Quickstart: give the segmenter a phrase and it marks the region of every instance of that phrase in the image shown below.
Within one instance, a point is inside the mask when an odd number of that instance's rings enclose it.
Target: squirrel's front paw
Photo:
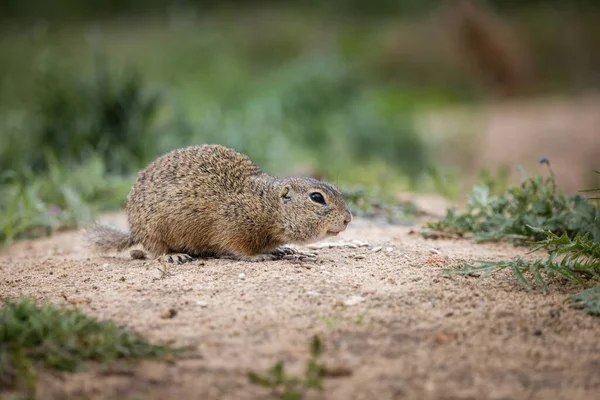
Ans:
[[[295,248],[289,247],[284,246],[274,250],[269,253],[274,256],[278,259],[293,260],[298,262],[309,261],[316,261],[317,257],[317,253],[310,251],[301,251]]]
[[[303,251],[290,247],[280,247],[267,253],[251,256],[227,256],[223,258],[233,259],[241,261],[260,262],[278,260],[292,260],[297,262],[312,261],[316,261],[318,253],[309,251]]]

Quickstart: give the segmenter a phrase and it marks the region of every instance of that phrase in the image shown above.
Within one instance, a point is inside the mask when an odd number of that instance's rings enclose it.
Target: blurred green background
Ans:
[[[578,97],[597,92],[600,87],[600,3],[596,1],[524,0],[469,1],[465,0],[276,1],[70,0],[4,0],[0,7],[0,243],[19,237],[43,234],[65,227],[88,223],[97,211],[121,207],[137,171],[157,156],[173,148],[194,144],[221,143],[246,153],[269,173],[313,175],[350,188],[360,185],[382,197],[393,198],[398,191],[434,191],[455,199],[460,197],[464,168],[478,169],[483,165],[464,165],[459,162],[478,152],[472,133],[431,135],[423,116],[443,114],[448,110],[477,109],[483,104],[513,102],[557,96]],[[492,179],[488,170],[481,179]],[[348,189],[351,198],[357,189]]]

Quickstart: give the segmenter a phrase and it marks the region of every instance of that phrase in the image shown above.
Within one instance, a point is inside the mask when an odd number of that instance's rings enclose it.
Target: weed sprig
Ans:
[[[600,277],[600,208],[593,203],[594,199],[589,199],[582,196],[567,196],[558,189],[551,169],[550,176],[545,178],[540,176],[526,178],[519,187],[512,187],[499,196],[490,196],[486,187],[478,186],[473,189],[465,213],[459,214],[453,209],[448,210],[448,214],[444,220],[429,224],[429,229],[473,232],[475,240],[497,240],[509,237],[518,243],[526,243],[533,247],[530,253],[542,250],[548,251],[546,257],[530,261],[521,257],[506,261],[493,261],[477,260],[458,268],[446,269],[446,273],[466,275],[480,273],[482,277],[509,268],[520,283],[530,290],[536,287],[545,292],[548,290],[546,277],[558,276],[586,287],[597,284]],[[585,309],[592,313],[599,313],[600,290],[583,291],[571,299],[584,303]],[[596,192],[600,189],[585,190],[585,192]],[[544,158],[543,163],[550,164]]]
[[[567,196],[558,189],[553,175],[546,177],[539,175],[525,179],[520,186],[509,187],[507,191],[497,196],[492,196],[488,186],[475,186],[469,196],[465,212],[460,213],[454,208],[449,209],[444,220],[428,223],[427,228],[436,231],[472,232],[474,241],[490,241],[508,238],[517,243],[523,244],[530,240],[544,240],[544,231],[550,231],[559,236],[566,234],[569,238],[579,234],[589,234],[593,240],[600,240],[600,210],[584,196]]]
[[[519,282],[531,290],[535,285],[545,292],[548,288],[543,276],[560,276],[567,280],[575,282],[583,286],[588,286],[588,278],[600,278],[600,243],[590,239],[588,234],[584,235],[578,234],[572,240],[565,234],[558,236],[549,231],[541,232],[548,237],[544,241],[533,242],[534,248],[532,252],[545,248],[548,252],[548,257],[531,261],[518,257],[509,261],[491,261],[477,260],[472,264],[465,264],[462,268],[443,270],[447,273],[459,274],[463,275],[483,273],[482,278],[491,273],[510,268]],[[530,273],[532,279],[527,279],[525,274]]]
[[[325,372],[325,368],[318,360],[322,351],[322,347],[321,342],[318,336],[314,336],[310,345],[310,357],[307,361],[304,376],[300,378],[287,375],[284,363],[280,361],[274,364],[266,373],[262,374],[252,371],[248,373],[248,378],[251,383],[262,387],[271,388],[278,397],[285,400],[297,400],[302,399],[305,391],[309,389],[323,390],[322,382]]]

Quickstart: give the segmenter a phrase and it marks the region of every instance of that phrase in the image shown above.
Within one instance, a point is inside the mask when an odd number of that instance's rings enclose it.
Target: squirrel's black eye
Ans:
[[[317,192],[315,192],[310,194],[310,198],[315,202],[323,205],[327,205],[326,204],[325,200],[322,194]]]

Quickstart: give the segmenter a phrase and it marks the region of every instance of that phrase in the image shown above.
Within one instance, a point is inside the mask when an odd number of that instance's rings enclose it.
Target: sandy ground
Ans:
[[[292,373],[302,373],[311,336],[319,334],[324,344],[323,360],[330,370],[346,371],[345,376],[325,378],[324,392],[308,392],[308,399],[591,399],[600,392],[600,320],[571,307],[562,300],[577,289],[565,283],[552,283],[549,294],[525,291],[507,271],[483,279],[444,275],[441,269],[472,259],[498,259],[526,253],[507,244],[475,245],[465,240],[427,240],[410,233],[411,227],[387,226],[358,219],[336,241],[366,240],[370,247],[358,248],[340,247],[321,249],[317,263],[299,264],[289,261],[250,263],[227,260],[207,260],[169,267],[167,277],[160,272],[156,263],[129,259],[126,254],[106,256],[90,254],[81,244],[78,232],[67,232],[39,240],[19,242],[0,251],[0,297],[26,295],[76,307],[99,318],[113,320],[132,327],[155,342],[192,347],[192,351],[176,362],[118,363],[109,368],[72,374],[41,372],[38,391],[42,399],[88,398],[95,399],[254,399],[273,398],[268,390],[248,384],[246,375],[249,370],[263,371],[282,359]],[[378,252],[371,251],[376,245],[384,248]],[[345,305],[351,298],[357,304]]]

